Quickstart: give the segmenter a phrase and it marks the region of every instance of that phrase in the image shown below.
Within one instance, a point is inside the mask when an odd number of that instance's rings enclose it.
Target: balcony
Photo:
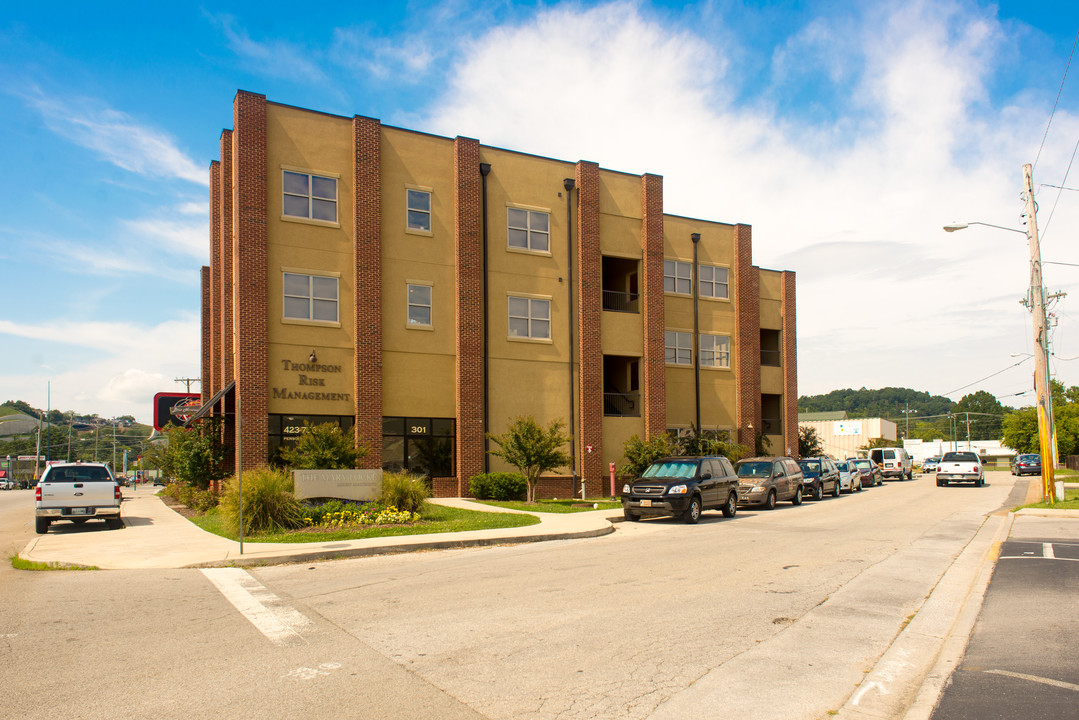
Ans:
[[[602,290],[602,310],[609,311],[631,313],[640,313],[639,298],[639,293],[624,292],[609,290]]]
[[[640,393],[620,393],[604,392],[604,415],[616,417],[640,417]]]

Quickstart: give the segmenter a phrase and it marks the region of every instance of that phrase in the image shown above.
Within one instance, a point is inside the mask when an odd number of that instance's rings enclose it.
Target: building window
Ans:
[[[423,284],[407,284],[408,326],[432,327],[432,286]]]
[[[550,309],[551,301],[546,299],[511,296],[508,299],[508,329],[509,337],[550,340]]]
[[[700,363],[702,367],[730,368],[730,336],[716,335],[701,335],[700,337]]]
[[[283,174],[283,215],[337,223],[337,180],[333,178],[285,170]]]
[[[692,365],[692,333],[672,331],[665,331],[665,361],[668,364],[685,365]]]
[[[529,250],[539,252],[549,252],[549,213],[510,207],[508,211],[508,247]]]
[[[664,260],[664,290],[669,293],[686,294],[691,294],[691,264],[683,262],[671,260]]]
[[[283,276],[284,299],[283,312],[285,318],[292,319],[338,322],[338,278],[285,272]]]
[[[407,192],[407,229],[425,232],[431,232],[431,192],[409,188]]]
[[[728,299],[729,295],[728,278],[729,272],[728,268],[705,265],[700,265],[698,269],[699,273],[699,288],[700,296],[721,299]]]

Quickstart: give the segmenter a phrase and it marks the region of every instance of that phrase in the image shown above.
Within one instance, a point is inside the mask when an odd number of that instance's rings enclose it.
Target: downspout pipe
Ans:
[[[491,170],[491,165],[487,163],[480,163],[482,206],[482,249],[483,259],[482,263],[483,307],[483,425],[484,443],[484,473],[490,473],[489,409],[489,329],[488,242],[489,235],[488,222],[488,187],[487,178]]]
[[[575,187],[575,178],[565,178],[563,182],[566,193],[567,220],[568,280],[569,307],[568,311],[569,319],[569,424],[572,483],[571,488],[575,490],[578,486],[578,479],[576,452],[577,440],[575,431],[576,405],[574,380],[575,376],[574,372],[576,352],[575,337],[575,325],[573,272],[574,256],[572,210],[572,192]]]
[[[698,246],[701,237],[699,233],[692,233],[691,238],[693,245],[693,267],[691,276],[693,280],[693,340],[694,346],[693,350],[695,381],[695,406],[696,432],[699,436],[701,429],[701,399],[700,376],[700,356],[699,315],[699,281],[698,258]]]

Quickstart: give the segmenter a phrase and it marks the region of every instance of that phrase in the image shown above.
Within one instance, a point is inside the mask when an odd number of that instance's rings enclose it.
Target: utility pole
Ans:
[[[185,383],[186,387],[186,392],[190,393],[190,387],[192,382],[200,382],[201,378],[175,378],[174,381],[179,382]]]
[[[1029,240],[1031,273],[1030,297],[1033,320],[1033,334],[1035,349],[1035,386],[1042,471],[1043,501],[1051,505],[1055,503],[1057,492],[1054,479],[1056,458],[1055,437],[1048,358],[1048,344],[1044,289],[1031,164],[1025,164],[1023,168],[1026,205],[1027,235]]]

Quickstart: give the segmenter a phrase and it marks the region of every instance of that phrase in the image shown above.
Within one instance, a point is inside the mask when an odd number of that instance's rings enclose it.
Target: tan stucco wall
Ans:
[[[352,211],[351,121],[279,105],[267,104],[267,188],[268,208],[267,239],[269,412],[296,414],[352,414],[353,311],[352,250]],[[283,320],[282,276],[284,269],[339,276],[339,323],[331,325]],[[285,168],[338,177],[338,225],[282,219],[282,172]],[[288,370],[285,363],[306,364],[313,349],[320,365],[340,366],[340,371],[329,372]],[[287,399],[284,395],[327,393],[342,399]]]

